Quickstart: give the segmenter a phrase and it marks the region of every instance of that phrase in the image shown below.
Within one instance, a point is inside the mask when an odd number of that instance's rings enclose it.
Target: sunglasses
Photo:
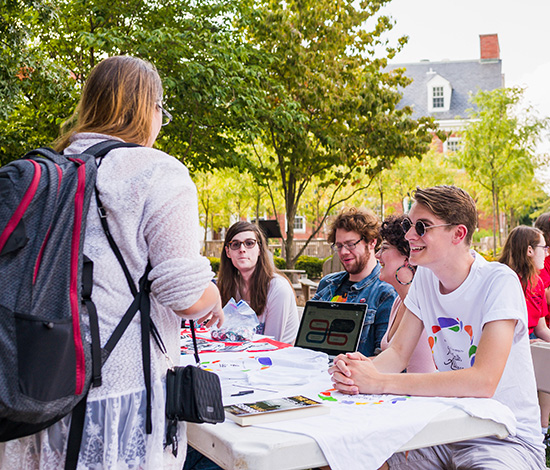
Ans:
[[[448,226],[457,225],[455,224],[446,224],[430,225],[426,225],[423,221],[419,220],[414,225],[415,230],[417,234],[421,237],[425,235],[426,231],[427,230],[432,228]],[[405,234],[413,227],[412,221],[409,218],[405,218],[401,223],[401,225]]]
[[[257,240],[253,239],[247,239],[243,241],[240,241],[234,240],[228,243],[229,248],[234,251],[236,251],[240,249],[241,245],[243,245],[247,249],[251,249],[255,247],[257,243]]]

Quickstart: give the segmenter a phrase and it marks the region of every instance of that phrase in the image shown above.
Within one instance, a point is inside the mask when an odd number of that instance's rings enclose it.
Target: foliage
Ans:
[[[498,261],[499,255],[499,253],[495,254],[494,252],[484,252],[478,251],[479,254],[485,258],[488,262]]]
[[[458,170],[445,155],[441,153],[435,148],[431,148],[421,159],[406,157],[400,159],[389,169],[383,170],[375,179],[370,187],[363,193],[358,194],[349,200],[350,205],[361,207],[366,206],[375,211],[381,219],[396,213],[402,213],[405,206],[412,202],[412,194],[417,187],[428,187],[440,184],[455,184],[467,189],[468,184],[466,176],[463,171]]]
[[[276,268],[281,270],[286,269],[286,259],[279,256],[274,256],[273,258]]]
[[[220,265],[220,258],[216,257],[208,257],[208,259],[210,262],[212,269],[216,275],[218,274]]]
[[[261,187],[255,183],[249,173],[230,168],[211,171],[196,173],[193,178],[197,187],[198,193],[200,218],[204,228],[206,237],[209,231],[216,232],[223,228],[227,228],[236,220],[249,217],[255,213],[255,218],[265,216],[266,208],[262,201],[263,192]]]
[[[242,162],[238,148],[238,131],[243,121],[242,115],[257,89],[258,72],[248,59],[252,51],[238,39],[229,22],[235,3],[216,0],[197,2],[190,0],[166,0],[162,2],[135,0],[116,2],[105,0],[64,0],[3,0],[3,7],[0,11],[1,52],[0,65],[0,94],[3,103],[9,103],[0,112],[0,127],[5,130],[0,136],[1,163],[11,160],[27,149],[51,142],[57,137],[60,124],[72,115],[81,87],[92,67],[104,57],[119,54],[130,54],[152,61],[157,67],[165,85],[165,106],[174,116],[173,124],[165,128],[157,143],[158,147],[184,160],[191,169],[209,169],[222,166],[239,166]]]
[[[478,183],[491,197],[493,220],[494,246],[497,247],[497,234],[500,234],[500,211],[507,198],[512,195],[514,186],[531,186],[535,184],[534,173],[536,162],[534,158],[535,146],[541,132],[548,124],[548,120],[538,120],[530,111],[519,114],[518,109],[522,96],[523,90],[518,88],[503,88],[490,91],[479,91],[472,99],[473,104],[477,106],[477,110],[470,110],[471,121],[462,134],[463,147],[456,157],[457,164],[465,169],[472,180]]]
[[[484,229],[480,229],[475,231],[472,237],[473,242],[479,242],[483,238],[490,237],[494,236],[492,230]]]
[[[313,279],[318,279],[322,277],[322,272],[324,260],[316,257],[302,255],[298,257],[295,265],[297,269],[305,270],[308,278]]]
[[[235,17],[235,24],[249,43],[265,55],[257,54],[265,70],[260,83],[264,97],[253,104],[249,112],[248,132],[244,135],[249,139],[251,151],[250,162],[258,183],[265,186],[273,202],[277,192],[284,203],[287,228],[285,244],[288,267],[293,265],[305,247],[293,257],[294,219],[305,191],[315,177],[318,188],[329,188],[328,204],[315,222],[314,237],[330,211],[350,194],[340,196],[342,187],[349,183],[355,192],[364,191],[374,176],[403,156],[418,157],[427,151],[434,125],[429,119],[411,120],[411,109],[395,109],[401,97],[396,89],[409,83],[402,71],[384,72],[385,64],[407,40],[401,37],[395,47],[386,46],[386,57],[374,58],[374,49],[388,44],[382,35],[393,26],[388,17],[375,15],[388,0],[343,1],[323,0],[260,0],[253,3],[255,7]]]

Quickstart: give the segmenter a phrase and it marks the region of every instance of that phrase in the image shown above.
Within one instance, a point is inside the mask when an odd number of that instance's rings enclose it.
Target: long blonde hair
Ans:
[[[61,135],[54,145],[59,152],[68,146],[72,134],[82,132],[100,133],[117,137],[127,142],[145,145],[149,140],[152,130],[152,121],[156,104],[162,101],[162,84],[158,73],[153,65],[141,59],[128,56],[116,56],[105,59],[93,68],[84,86],[80,101],[72,118],[63,126]]]

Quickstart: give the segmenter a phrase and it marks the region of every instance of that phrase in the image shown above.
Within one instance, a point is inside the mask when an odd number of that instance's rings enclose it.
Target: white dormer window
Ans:
[[[444,108],[444,90],[442,86],[437,86],[432,88],[432,105],[434,109],[437,109]]]
[[[441,76],[435,73],[431,79],[427,82],[428,112],[440,112],[449,111],[451,102],[452,88],[450,82]]]

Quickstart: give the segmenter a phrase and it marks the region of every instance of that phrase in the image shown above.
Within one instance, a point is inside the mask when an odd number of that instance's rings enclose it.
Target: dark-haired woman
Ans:
[[[527,303],[529,333],[531,339],[539,339],[550,342],[550,331],[544,318],[548,315],[544,286],[539,274],[544,267],[545,260],[548,253],[548,249],[542,232],[538,229],[526,226],[518,226],[511,231],[504,245],[499,261],[507,265],[516,272],[521,282]]]
[[[293,344],[295,340],[299,324],[295,293],[288,279],[278,272],[269,253],[265,237],[257,225],[244,221],[239,221],[231,226],[227,231],[223,250],[221,254],[220,267],[218,278],[218,285],[224,305],[232,297],[236,300],[245,300],[256,313],[260,323],[258,333],[273,337],[278,341]]]
[[[535,224],[536,228],[542,231],[545,240],[545,244],[550,247],[550,211],[542,214],[536,219]],[[544,263],[544,269],[541,270],[539,274],[546,292],[546,301],[549,306],[550,304],[550,256],[547,256]],[[547,325],[549,322],[547,316]]]
[[[387,330],[381,342],[381,350],[387,349],[400,324],[405,308],[403,301],[407,294],[415,273],[415,268],[409,264],[410,247],[403,230],[401,223],[405,216],[390,216],[384,220],[381,226],[380,233],[383,242],[375,256],[381,264],[380,279],[392,285],[398,294],[392,306]],[[435,367],[426,333],[423,333],[413,353],[407,366],[407,372],[435,372]]]
[[[151,301],[151,316],[173,362],[177,365],[180,355],[179,336],[181,317],[219,323],[223,320],[219,292],[211,280],[213,276],[208,260],[200,255],[198,207],[196,189],[185,166],[168,154],[152,148],[167,114],[163,107],[163,91],[159,74],[150,63],[127,55],[104,59],[91,72],[83,89],[74,124],[58,141],[57,149],[69,154],[78,154],[98,143],[109,140],[139,144],[139,148],[119,148],[110,152],[99,165],[96,184],[106,211],[111,233],[122,253],[136,285],[150,261]],[[146,433],[147,395],[142,365],[140,315],[130,323],[102,369],[102,386],[90,388],[78,461],[78,469],[115,470],[181,470],[185,458],[186,422],[179,422],[177,437],[180,444],[177,457],[172,454],[172,446],[165,447],[165,380],[167,365],[165,356],[151,340],[151,401],[152,433]],[[102,228],[94,197],[87,218],[84,254],[94,262],[93,299],[98,311],[100,335],[103,346],[133,300],[127,281]],[[64,469],[70,415],[37,434],[0,444],[0,469],[5,470]],[[90,335],[88,325],[83,324],[84,334]]]
[[[544,283],[539,274],[544,268],[548,250],[543,232],[536,228],[525,226],[518,226],[511,231],[505,243],[499,261],[507,265],[515,271],[520,279],[526,299],[528,315],[528,324],[531,341],[550,341],[550,330],[547,325],[546,319],[548,312]],[[538,395],[541,414],[541,426],[544,442],[548,446],[550,442],[550,437],[548,433],[550,409],[550,394],[539,391]]]

